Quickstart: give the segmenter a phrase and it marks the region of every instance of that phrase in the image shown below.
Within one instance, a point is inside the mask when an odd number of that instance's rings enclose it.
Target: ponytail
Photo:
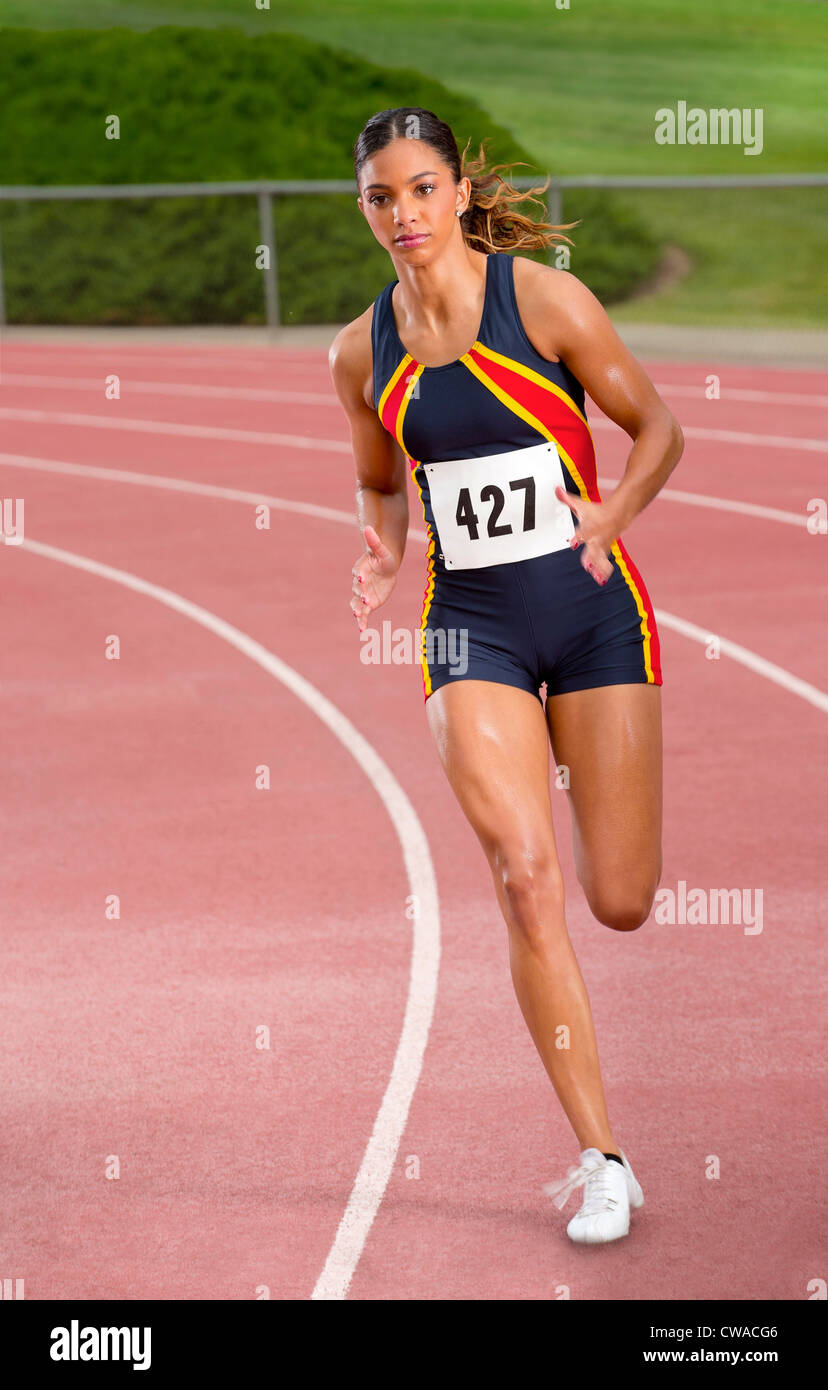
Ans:
[[[545,192],[549,183],[521,192],[501,177],[498,170],[511,167],[507,165],[496,165],[487,170],[483,142],[476,158],[467,160],[468,142],[464,150],[461,162],[461,176],[471,180],[471,192],[468,206],[460,219],[465,241],[487,251],[524,249],[537,250],[564,243],[573,244],[564,232],[578,226],[577,222],[559,225],[535,220],[524,212],[518,211],[516,205],[530,203],[545,206],[542,200],[533,195]]]

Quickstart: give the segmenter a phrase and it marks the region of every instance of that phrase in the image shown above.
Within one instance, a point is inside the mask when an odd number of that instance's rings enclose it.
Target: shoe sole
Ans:
[[[596,1245],[613,1243],[617,1240],[625,1238],[629,1233],[629,1222],[627,1229],[613,1236],[607,1238],[599,1239],[592,1237],[581,1238],[567,1234],[572,1242],[576,1244],[592,1244]]]

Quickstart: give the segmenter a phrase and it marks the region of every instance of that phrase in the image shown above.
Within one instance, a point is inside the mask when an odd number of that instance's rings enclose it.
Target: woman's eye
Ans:
[[[381,195],[372,195],[369,200],[370,204],[376,205],[378,199],[380,200],[385,199],[388,195]],[[427,189],[433,191],[436,186],[430,183],[418,185],[417,190]]]

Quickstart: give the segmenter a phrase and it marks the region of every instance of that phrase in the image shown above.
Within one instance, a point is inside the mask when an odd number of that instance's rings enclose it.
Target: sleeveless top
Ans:
[[[423,464],[504,452],[552,440],[558,449],[567,490],[598,502],[595,448],[584,410],[584,388],[562,361],[554,363],[542,357],[529,341],[520,318],[515,295],[512,256],[502,251],[488,254],[483,313],[476,340],[460,360],[430,369],[418,363],[405,349],[396,329],[391,298],[397,280],[388,283],[375,300],[371,330],[373,357],[373,400],[381,421],[405,452],[419,491],[431,541],[436,533]]]

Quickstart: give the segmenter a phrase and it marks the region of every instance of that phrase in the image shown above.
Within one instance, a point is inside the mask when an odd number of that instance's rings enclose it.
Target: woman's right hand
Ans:
[[[353,583],[350,607],[357,620],[359,632],[365,630],[368,615],[385,602],[394,587],[398,565],[395,556],[383,543],[373,527],[366,525],[363,533],[367,549],[354,566],[352,572]]]

